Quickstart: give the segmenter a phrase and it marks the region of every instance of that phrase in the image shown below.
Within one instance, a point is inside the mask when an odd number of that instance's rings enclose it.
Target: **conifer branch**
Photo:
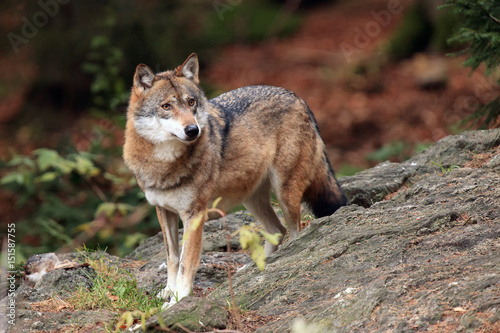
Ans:
[[[498,24],[500,25],[500,20],[495,17],[491,14],[483,7],[480,4],[480,6],[485,13],[487,15],[492,19]]]

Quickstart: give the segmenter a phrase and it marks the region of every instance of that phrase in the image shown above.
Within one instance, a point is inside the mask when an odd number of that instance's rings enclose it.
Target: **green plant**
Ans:
[[[109,5],[105,10],[105,17],[102,22],[103,28],[103,33],[94,36],[91,40],[89,53],[87,55],[87,61],[82,64],[82,71],[92,75],[93,79],[92,83],[90,87],[90,91],[93,96],[93,102],[96,107],[105,110],[113,110],[120,105],[125,103],[128,99],[129,93],[123,78],[121,69],[124,59],[123,52],[117,47],[113,45],[109,39],[113,38],[109,35],[115,26],[117,21],[117,13]]]
[[[278,233],[274,234],[270,234],[258,227],[257,227],[255,223],[250,223],[252,224],[243,226],[238,230],[233,233],[230,237],[233,237],[239,234],[240,236],[240,243],[243,249],[245,250],[249,249],[251,253],[252,258],[260,270],[263,270],[265,266],[265,257],[264,248],[261,243],[261,236],[267,241],[274,245],[278,245],[280,240],[281,235]],[[217,206],[223,198],[220,197],[213,201],[212,207],[199,214],[196,218],[192,220],[190,225],[183,235],[184,240],[189,237],[191,232],[198,228],[203,219],[204,216],[209,213],[216,213],[223,217],[226,215],[223,211],[217,208]]]
[[[461,26],[455,33],[453,37],[449,39],[449,43],[459,43],[468,47],[464,50],[451,54],[453,56],[465,54],[469,55],[463,66],[471,67],[471,71],[477,70],[482,63],[486,66],[486,75],[490,75],[497,69],[500,64],[500,59],[497,54],[500,54],[500,2],[493,0],[472,1],[464,0],[447,0],[447,4],[439,8],[448,8],[461,17]],[[483,128],[487,128],[491,126],[499,126],[498,118],[500,114],[500,97],[498,95],[485,104],[480,105],[471,117],[467,119],[479,124]]]
[[[240,239],[240,244],[244,250],[249,249],[251,253],[251,257],[261,271],[265,268],[265,255],[264,248],[261,243],[261,236],[267,241],[274,245],[278,245],[280,240],[281,235],[279,233],[275,234],[270,234],[261,229],[254,222],[249,225],[245,225],[241,227],[238,231]]]
[[[440,168],[442,173],[445,174],[452,171],[452,170],[460,168],[459,166],[455,165],[451,165],[447,167],[443,165],[441,161],[439,163],[432,161],[431,162],[432,164]]]
[[[387,54],[391,60],[396,61],[406,58],[419,51],[424,50],[427,46],[431,38],[433,29],[432,24],[428,18],[423,5],[420,1],[411,6],[405,14],[405,16],[400,26],[396,29],[396,33],[392,37],[387,47]]]
[[[432,144],[428,143],[416,143],[414,144],[401,141],[392,141],[385,144],[377,150],[366,155],[366,160],[374,162],[381,162],[389,160],[398,162],[403,161],[409,158],[415,154],[423,151],[428,148]]]
[[[144,202],[144,197],[127,171],[121,166],[115,169],[116,161],[103,154],[94,154],[87,152],[74,152],[63,155],[54,150],[44,148],[35,150],[28,156],[14,156],[7,164],[7,173],[0,179],[0,184],[16,196],[16,209],[21,210],[21,219],[16,221],[17,231],[22,241],[17,244],[16,259],[21,262],[34,253],[55,251],[62,247],[66,250],[72,250],[84,243],[93,248],[99,244],[110,248],[113,253],[123,254],[130,251],[141,240],[146,237],[144,232],[149,228],[156,227],[156,223],[146,223],[154,221],[154,211]],[[119,233],[118,231],[132,228],[139,222],[144,222],[135,232]]]
[[[254,1],[250,2],[242,1],[233,5],[229,2],[223,1],[214,2],[214,10],[210,11],[207,21],[205,29],[206,38],[221,43],[244,42],[255,42],[264,40],[270,37],[290,35],[299,25],[299,17],[295,14],[288,12],[283,12],[280,6],[271,2],[259,1]]]
[[[164,301],[154,296],[159,289],[149,294],[138,288],[136,279],[127,271],[119,267],[104,256],[99,256],[94,259],[86,249],[82,253],[85,262],[90,264],[97,274],[92,280],[92,288],[90,291],[83,288],[78,289],[73,295],[69,297],[68,302],[77,310],[105,309],[114,313],[120,317],[116,325],[116,333],[122,328],[129,328],[134,322],[134,318],[140,318],[143,325],[146,319],[158,312]]]

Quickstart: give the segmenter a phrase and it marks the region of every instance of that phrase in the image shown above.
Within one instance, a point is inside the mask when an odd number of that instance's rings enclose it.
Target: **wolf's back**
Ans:
[[[261,85],[256,86],[249,86],[236,89],[220,95],[210,100],[208,102],[229,116],[237,116],[248,110],[250,106],[260,103],[266,103],[270,106],[273,102],[284,103],[292,103],[299,98],[292,92],[280,87]]]
[[[209,101],[219,111],[224,121],[224,125],[221,129],[221,135],[223,139],[223,150],[230,144],[227,140],[230,132],[243,122],[247,125],[254,125],[253,129],[264,131],[266,135],[270,135],[269,131],[273,131],[286,124],[292,128],[296,136],[304,135],[304,140],[310,140],[312,136],[303,134],[314,130],[316,135],[315,140],[320,142],[321,149],[318,149],[317,154],[321,154],[318,167],[307,168],[310,170],[316,169],[311,183],[303,194],[303,199],[308,205],[316,217],[321,217],[333,214],[338,208],[346,204],[347,200],[336,180],[335,175],[324,150],[324,145],[320,136],[318,126],[314,116],[307,104],[292,92],[283,88],[270,86],[249,86],[227,92]],[[294,123],[288,121],[292,118],[301,120]],[[281,160],[281,163],[290,163],[290,157],[286,160]],[[291,149],[293,145],[280,149],[283,150]],[[308,129],[301,133],[306,123]],[[290,113],[301,114],[298,118]],[[291,151],[290,156],[296,155],[296,152]],[[277,145],[284,144],[277,141]],[[302,149],[299,145],[295,149]],[[312,179],[305,175],[302,177]],[[263,133],[254,133],[258,135]]]

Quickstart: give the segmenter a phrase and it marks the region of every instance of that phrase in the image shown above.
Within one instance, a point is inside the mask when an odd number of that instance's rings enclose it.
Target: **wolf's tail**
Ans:
[[[337,181],[333,170],[325,154],[323,157],[324,163],[318,171],[314,180],[304,193],[303,198],[314,214],[317,218],[331,215],[339,208],[347,204],[347,199]]]

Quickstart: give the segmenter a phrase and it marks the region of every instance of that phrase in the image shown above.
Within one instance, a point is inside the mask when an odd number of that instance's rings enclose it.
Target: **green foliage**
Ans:
[[[261,41],[270,37],[285,36],[295,31],[299,24],[299,19],[297,15],[284,12],[280,6],[271,2],[259,1],[242,1],[238,2],[234,1],[213,1],[213,9],[208,17],[206,27],[206,38],[220,43],[249,42]]]
[[[259,269],[262,270],[265,268],[265,253],[264,248],[261,244],[261,235],[267,241],[274,245],[278,245],[280,240],[281,234],[278,233],[274,234],[270,234],[261,229],[257,227],[255,223],[251,223],[250,225],[245,225],[241,227],[239,231],[240,237],[240,244],[244,250],[250,249],[252,259],[256,264]]]
[[[274,245],[278,245],[280,240],[281,234],[278,233],[274,234],[270,234],[257,227],[255,223],[250,223],[252,224],[243,226],[229,237],[236,236],[239,232],[240,238],[240,244],[244,250],[250,249],[251,256],[259,269],[262,270],[265,268],[265,253],[264,248],[261,243],[261,236],[267,241]],[[217,213],[224,218],[225,214],[223,211],[217,208],[223,197],[219,197],[212,202],[212,207],[199,214],[191,221],[189,226],[185,231],[183,237],[183,241],[189,238],[191,233],[195,231],[200,225],[205,215],[209,213]]]
[[[376,151],[369,153],[366,157],[367,160],[373,162],[381,162],[389,160],[398,162],[403,161],[409,158],[415,154],[423,151],[428,148],[432,144],[428,143],[422,143],[412,144],[400,141],[393,141],[389,142]]]
[[[467,45],[467,48],[459,52],[453,53],[452,55],[468,54],[469,56],[463,65],[469,67],[474,71],[483,63],[486,67],[486,75],[490,75],[497,69],[500,64],[500,22],[500,2],[493,0],[478,1],[456,0],[447,0],[447,4],[441,7],[450,9],[454,12],[461,16],[461,26],[449,41],[451,43],[458,43]],[[498,124],[497,120],[500,114],[500,97],[498,97],[488,103],[480,106],[470,120],[477,122],[484,128]]]
[[[141,325],[143,331],[146,332],[146,328],[145,323],[146,323],[146,319],[154,315],[158,312],[158,307],[145,312],[137,310],[133,311],[127,311],[122,314],[117,324],[114,332],[118,333],[122,331],[122,329],[126,329],[131,327],[135,322],[135,318],[139,318]],[[165,324],[161,315],[158,319],[161,327],[166,328]]]
[[[104,309],[112,312],[120,316],[116,328],[117,333],[123,327],[130,327],[134,321],[135,317],[141,318],[143,326],[146,319],[158,312],[164,301],[154,296],[156,292],[149,295],[144,291],[138,288],[136,279],[127,271],[117,266],[104,256],[94,259],[86,253],[83,253],[85,262],[90,264],[97,274],[92,280],[92,290],[87,290],[83,288],[76,290],[74,294],[69,297],[68,302],[73,305],[76,310],[83,310]]]
[[[391,60],[396,61],[403,59],[410,56],[416,52],[423,50],[426,48],[432,36],[433,29],[432,24],[427,17],[423,5],[419,2],[417,2],[406,12],[403,21],[396,31],[395,35],[391,39],[388,46],[387,54]]]
[[[82,64],[82,70],[87,73],[93,75],[93,81],[90,87],[90,91],[93,96],[93,102],[96,107],[105,110],[113,110],[119,106],[126,103],[129,95],[128,88],[125,84],[124,80],[121,76],[121,67],[123,60],[123,55],[121,50],[115,47],[110,44],[109,37],[100,35],[102,36],[96,36],[91,40],[90,51],[88,54],[87,61]]]
[[[441,161],[439,163],[432,161],[431,162],[432,164],[440,168],[443,175],[444,174],[451,172],[452,170],[460,168],[460,167],[456,165],[444,166]]]
[[[363,170],[363,168],[350,164],[344,164],[337,170],[336,171],[336,177],[339,178],[345,177],[347,176],[351,176]]]
[[[124,57],[123,53],[120,48],[112,44],[112,38],[111,34],[117,23],[117,12],[109,5],[105,10],[105,16],[102,22],[102,33],[91,38],[89,50],[87,57],[87,61],[82,64],[82,70],[87,73],[93,75],[93,81],[90,87],[90,91],[93,97],[93,104],[98,108],[105,110],[113,110],[120,105],[126,102],[129,95],[128,91],[129,87],[125,84],[124,80],[121,76]]]
[[[100,244],[109,248],[111,252],[122,255],[130,251],[144,238],[149,229],[156,228],[157,223],[151,208],[143,203],[144,198],[131,175],[122,167],[122,162],[101,153],[74,152],[63,155],[54,150],[42,148],[34,151],[29,156],[15,155],[7,164],[7,171],[0,181],[0,184],[16,195],[16,209],[21,211],[22,218],[16,224],[20,241],[17,250],[17,261],[24,260],[34,253],[55,251],[63,247],[70,251],[84,242],[90,247],[95,247]],[[126,231],[134,226],[134,232]],[[116,164],[121,165],[115,169]]]

